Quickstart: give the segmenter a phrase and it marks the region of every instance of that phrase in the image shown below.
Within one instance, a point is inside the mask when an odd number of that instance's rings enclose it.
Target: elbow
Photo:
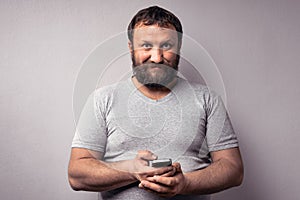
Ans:
[[[83,189],[80,185],[79,181],[74,178],[73,178],[69,176],[69,179],[68,177],[70,187],[75,191],[79,191]]]
[[[76,172],[74,170],[71,166],[69,166],[68,173],[68,179],[70,187],[75,191],[79,191],[84,189],[83,188],[79,178],[78,177],[77,175],[76,177]]]
[[[242,184],[244,177],[244,171],[242,165],[237,171],[235,181],[235,185],[233,186],[240,186]]]
[[[236,187],[241,185],[243,181],[243,174],[239,176],[236,180],[235,185]]]

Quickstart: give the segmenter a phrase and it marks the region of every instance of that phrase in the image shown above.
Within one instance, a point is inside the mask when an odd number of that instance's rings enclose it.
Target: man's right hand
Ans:
[[[157,156],[150,151],[146,150],[140,150],[136,156],[133,160],[133,169],[132,169],[128,172],[133,173],[137,180],[142,181],[140,180],[144,180],[148,177],[152,177],[156,175],[171,176],[172,176],[175,174],[176,170],[173,166],[163,167],[157,168],[149,167],[148,164],[149,161],[157,159]]]
[[[156,175],[171,176],[175,175],[176,169],[172,166],[156,168],[147,166],[149,161],[157,159],[157,156],[150,151],[148,150],[139,150],[135,158],[131,160],[127,160],[123,161],[108,163],[108,166],[118,170],[128,172],[132,174],[138,181],[144,180],[148,177],[152,177]]]
[[[173,166],[168,167],[154,168],[148,166],[148,161],[156,159],[156,156],[152,152],[145,150],[139,151],[134,159],[115,162],[106,162],[102,161],[103,157],[103,153],[89,150],[84,148],[72,148],[70,161],[68,170],[69,176],[69,180],[71,187],[75,190],[98,191],[105,191],[114,189],[139,181],[144,180],[148,177],[152,177],[156,175],[167,176],[173,176],[177,170]]]

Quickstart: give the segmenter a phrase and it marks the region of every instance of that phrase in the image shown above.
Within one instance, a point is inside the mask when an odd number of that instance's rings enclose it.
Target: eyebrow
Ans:
[[[165,43],[170,43],[174,42],[173,39],[169,39],[166,41],[163,42]]]
[[[170,39],[167,40],[162,42],[163,43],[174,43],[174,40]],[[153,43],[153,42],[146,40],[141,40],[142,43]]]

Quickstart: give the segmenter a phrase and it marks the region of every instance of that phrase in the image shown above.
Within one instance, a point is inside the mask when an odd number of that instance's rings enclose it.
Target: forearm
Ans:
[[[103,191],[110,190],[124,186],[133,183],[137,181],[133,174],[125,171],[121,171],[108,166],[107,164],[99,160],[91,158],[85,158],[71,161],[69,167],[69,179],[71,187],[75,190],[96,191]]]
[[[226,159],[221,159],[216,161],[205,169],[199,170],[193,172],[185,173],[184,175],[186,183],[185,187],[181,193],[184,194],[209,194],[221,191],[231,187],[237,186],[241,184],[243,177],[243,169],[242,165],[237,165],[233,163]]]
[[[152,177],[155,175],[161,175],[163,174],[172,176],[175,172],[175,170],[172,166],[168,167],[157,168],[152,168],[148,166],[148,160],[152,160],[157,157],[152,154],[152,152],[145,150],[138,151],[137,155],[134,159],[130,160],[126,160],[114,162],[106,162],[99,160],[103,158],[103,154],[101,153],[82,148],[73,148],[71,154],[68,173],[69,173],[69,181],[71,186],[74,190],[97,191],[103,191],[115,189],[135,182],[143,180],[148,177]]]

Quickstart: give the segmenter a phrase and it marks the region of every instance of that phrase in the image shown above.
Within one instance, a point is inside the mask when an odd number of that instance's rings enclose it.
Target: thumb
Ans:
[[[182,173],[182,171],[180,163],[176,162],[171,165],[176,169],[176,173]]]

